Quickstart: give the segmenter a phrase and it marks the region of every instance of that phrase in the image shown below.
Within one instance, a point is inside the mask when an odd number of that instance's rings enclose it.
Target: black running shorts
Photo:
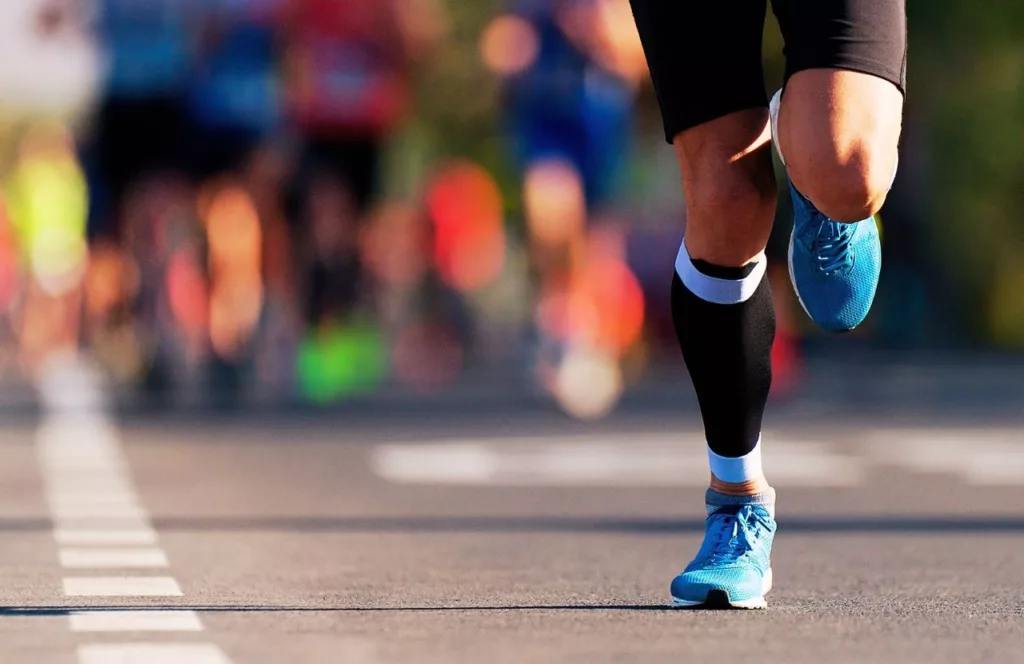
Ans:
[[[762,66],[762,37],[768,0],[630,0],[654,84],[669,142],[681,131],[739,110],[768,105]],[[835,68],[863,72],[883,78],[905,91],[907,42],[905,0],[771,0],[785,42],[786,80],[798,71],[819,68]]]

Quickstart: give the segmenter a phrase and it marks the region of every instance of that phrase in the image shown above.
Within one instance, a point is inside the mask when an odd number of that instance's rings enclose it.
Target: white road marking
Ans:
[[[77,517],[75,518],[53,518],[55,531],[65,530],[70,531],[100,530],[113,531],[143,531],[153,529],[149,518],[85,518]]]
[[[154,596],[168,597],[179,596],[183,594],[179,585],[173,577],[123,577],[64,577],[63,582],[65,595],[69,596],[116,597],[131,597]]]
[[[519,438],[452,441],[428,444],[386,445],[376,448],[370,461],[379,476],[397,483],[420,483],[509,486],[699,486],[708,482],[706,444],[701,436],[658,433],[595,437],[527,439]],[[850,486],[862,481],[863,465],[862,460],[842,453],[831,444],[766,440],[765,469],[774,484],[781,486]]]
[[[80,504],[78,505],[51,505],[51,512],[54,518],[63,520],[70,519],[123,519],[140,520],[148,518],[148,513],[142,508],[136,505],[127,504],[117,505],[98,505]]]
[[[54,524],[53,538],[63,547],[59,553],[61,566],[70,569],[135,569],[168,567],[166,552],[156,547],[157,535],[135,489],[116,425],[105,411],[105,397],[96,372],[75,361],[58,360],[43,370],[39,391],[48,411],[37,431],[36,450],[43,476],[46,496]],[[78,651],[79,664],[230,664],[230,660],[215,645],[196,643],[164,644],[143,642],[127,644],[108,643],[82,645]],[[72,611],[68,625],[73,632],[197,632],[204,628],[195,611],[153,609],[106,611],[101,609]],[[83,576],[63,578],[64,594],[70,597],[178,597],[184,594],[173,576]]]
[[[69,617],[71,631],[76,632],[196,632],[204,629],[195,611],[146,610],[124,611],[87,610],[72,612]]]
[[[50,493],[80,494],[107,494],[120,493],[124,495],[135,496],[135,489],[128,483],[124,477],[118,474],[111,474],[99,476],[94,475],[89,476],[76,472],[48,472],[47,476],[52,486]]]
[[[140,545],[156,544],[157,540],[157,534],[152,528],[142,527],[133,529],[79,529],[59,528],[54,530],[54,537],[58,544],[65,546]]]
[[[169,566],[167,555],[159,548],[75,548],[60,550],[60,560],[62,567],[70,569],[130,569],[163,568]]]
[[[230,664],[230,661],[218,647],[208,644],[170,643],[166,644],[148,643],[124,644],[91,644],[78,647],[78,664]]]
[[[968,429],[914,430],[874,430],[865,436],[869,452],[881,463],[900,466],[919,473],[934,473],[954,475],[973,485],[997,485],[1012,486],[1024,484],[1024,431],[1019,429],[989,430]]]
[[[64,507],[81,505],[96,506],[140,506],[138,497],[133,492],[125,491],[116,492],[93,490],[95,491],[86,491],[70,492],[66,491],[52,492],[47,495],[48,504],[55,507]]]
[[[709,479],[702,435],[690,433],[597,434],[589,437],[483,438],[377,446],[371,453],[370,465],[380,477],[395,483],[497,486],[703,486]],[[914,473],[936,473],[954,476],[971,485],[1024,486],[1024,429],[879,429],[842,433],[843,447],[828,443],[776,438],[769,433],[765,437],[764,464],[766,474],[777,486],[853,486],[862,483],[868,470],[895,467]]]

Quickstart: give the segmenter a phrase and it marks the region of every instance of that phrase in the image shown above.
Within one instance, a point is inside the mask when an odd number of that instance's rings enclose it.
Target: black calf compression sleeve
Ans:
[[[740,457],[752,451],[759,440],[763,413],[771,384],[771,351],[775,333],[775,319],[771,294],[765,273],[764,256],[758,263],[739,268],[728,268],[691,260],[683,247],[680,251],[672,286],[672,313],[680,345],[699,403],[708,443],[713,453],[725,457]]]

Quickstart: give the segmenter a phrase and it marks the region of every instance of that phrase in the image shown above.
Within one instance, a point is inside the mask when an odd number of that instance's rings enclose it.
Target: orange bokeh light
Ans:
[[[507,76],[521,72],[534,63],[538,54],[540,44],[536,30],[525,20],[517,16],[505,15],[496,18],[484,29],[480,43],[480,55],[486,66],[492,71],[500,75]]]
[[[580,343],[588,347],[597,348],[617,356],[623,355],[640,337],[644,320],[644,298],[640,284],[627,265],[620,259],[610,256],[599,256],[588,260],[570,277],[560,282],[551,282],[542,297],[538,312],[539,324],[550,336],[571,343]]]
[[[487,285],[499,275],[504,265],[506,245],[501,194],[492,177],[483,168],[468,162],[458,162],[442,170],[431,184],[427,199],[428,209],[434,225],[434,260],[440,276],[451,286],[462,291],[474,291]]]
[[[200,207],[208,207],[205,222],[209,253],[210,280],[208,318],[210,340],[215,352],[224,357],[233,357],[253,333],[262,310],[264,295],[262,279],[262,226],[258,211],[250,194],[241,186],[225,186],[200,202]]]
[[[532,238],[543,245],[554,246],[567,242],[579,235],[584,227],[586,215],[586,206],[583,183],[580,175],[572,164],[558,159],[540,161],[530,166],[526,174],[523,186],[523,194],[527,225]]]

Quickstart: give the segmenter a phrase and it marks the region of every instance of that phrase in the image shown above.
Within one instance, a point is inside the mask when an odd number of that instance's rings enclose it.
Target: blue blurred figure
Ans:
[[[138,180],[152,173],[179,168],[182,164],[187,131],[184,97],[194,63],[196,18],[200,0],[101,0],[98,13],[98,37],[106,52],[107,68],[103,98],[95,120],[95,129],[85,146],[85,156],[94,201],[91,228],[94,237],[120,236],[122,209],[127,190]]]
[[[193,163],[194,175],[200,178],[240,170],[256,148],[280,129],[282,116],[278,66],[280,58],[277,34],[282,4],[281,0],[205,0],[202,12],[198,64],[188,92],[188,107],[192,129]]]
[[[570,162],[581,176],[588,207],[599,206],[610,198],[618,165],[626,154],[631,134],[634,89],[629,80],[610,66],[615,54],[611,53],[608,42],[601,39],[600,13],[603,0],[515,0],[511,10],[513,15],[525,21],[534,31],[535,55],[526,67],[507,76],[505,92],[506,121],[522,169],[542,160],[559,159]]]

